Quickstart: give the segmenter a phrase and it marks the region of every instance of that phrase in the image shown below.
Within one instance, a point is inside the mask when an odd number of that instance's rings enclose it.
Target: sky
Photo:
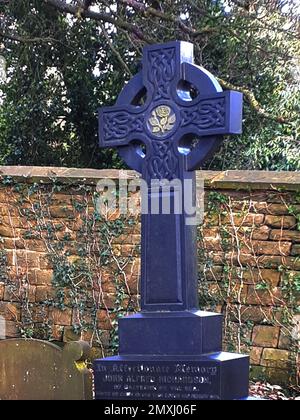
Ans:
[[[296,14],[300,14],[300,0],[293,0],[294,5],[295,9],[294,10]],[[288,13],[291,7],[290,5],[287,5],[283,7],[283,11],[284,13]],[[225,12],[230,12],[231,8],[231,7],[227,5],[225,9],[227,11]],[[227,0],[223,0],[225,1],[223,2],[225,5],[229,3],[228,2]]]
[[[300,14],[300,0],[294,0],[295,10],[296,13],[299,14]],[[284,12],[288,12],[289,10],[289,6],[285,6],[283,9]]]

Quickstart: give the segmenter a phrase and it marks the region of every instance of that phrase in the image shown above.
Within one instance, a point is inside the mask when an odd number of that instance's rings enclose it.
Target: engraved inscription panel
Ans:
[[[97,399],[135,399],[154,400],[158,399],[173,400],[196,400],[219,399],[218,390],[220,378],[220,368],[211,362],[178,362],[174,361],[162,362],[157,361],[153,362],[118,362],[106,361],[97,365],[96,379]]]

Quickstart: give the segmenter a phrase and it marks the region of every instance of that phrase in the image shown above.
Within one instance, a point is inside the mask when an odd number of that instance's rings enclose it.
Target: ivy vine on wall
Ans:
[[[7,317],[16,324],[22,337],[59,341],[83,339],[89,341],[94,349],[94,357],[116,353],[118,349],[118,318],[138,310],[140,250],[140,217],[121,216],[117,210],[100,213],[97,205],[100,198],[95,186],[82,182],[61,183],[54,179],[44,182],[19,182],[10,177],[3,177],[0,189],[0,301],[9,303]],[[262,376],[276,372],[286,372],[297,383],[297,361],[299,345],[296,321],[300,319],[300,259],[293,235],[300,233],[300,195],[282,190],[260,191],[217,190],[209,189],[206,194],[206,211],[204,223],[198,228],[199,280],[199,300],[201,308],[224,313],[224,345],[227,350],[250,353],[255,375]],[[276,339],[260,337],[265,327],[270,328]],[[274,349],[279,360],[275,362],[267,358]],[[267,220],[273,210],[283,214]]]

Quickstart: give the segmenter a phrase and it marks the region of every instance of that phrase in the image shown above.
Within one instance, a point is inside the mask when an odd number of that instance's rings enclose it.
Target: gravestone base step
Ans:
[[[121,400],[235,400],[248,398],[249,374],[249,357],[236,354],[222,352],[197,356],[119,356],[96,360],[94,364],[95,385],[96,399]]]
[[[182,311],[178,312],[144,312],[119,319],[119,355],[139,354],[146,355],[195,355],[221,352],[222,348],[222,315],[208,312],[198,311]]]

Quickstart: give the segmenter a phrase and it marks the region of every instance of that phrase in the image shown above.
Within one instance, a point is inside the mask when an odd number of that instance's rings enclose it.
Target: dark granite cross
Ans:
[[[120,155],[131,168],[137,170],[150,186],[152,180],[183,180],[190,179],[195,187],[195,171],[219,145],[222,139],[221,135],[241,133],[242,94],[231,91],[223,92],[218,82],[209,72],[193,64],[193,45],[185,42],[172,42],[167,44],[145,47],[143,59],[143,70],[128,83],[119,97],[116,106],[101,109],[99,119],[100,146],[105,147],[116,147]],[[196,226],[190,226],[187,219],[194,215],[184,214],[148,214],[142,216],[142,262],[141,285],[141,306],[144,311],[174,311],[198,308],[197,285]],[[157,192],[149,189],[149,203],[156,193],[162,198],[164,191]],[[171,209],[177,195],[170,189]],[[200,140],[195,145],[195,138]]]
[[[220,144],[223,135],[240,133],[242,118],[242,94],[235,92],[223,92],[219,84],[211,74],[193,64],[193,45],[183,42],[174,42],[166,44],[146,47],[144,51],[143,70],[129,82],[119,97],[115,107],[101,109],[99,117],[101,147],[115,147],[130,167],[140,172],[147,186],[147,196],[142,197],[145,203],[159,202],[159,211],[142,214],[142,236],[141,313],[119,319],[119,355],[94,361],[96,399],[164,400],[240,399],[248,397],[249,375],[249,357],[222,352],[222,315],[200,311],[198,306],[197,275],[197,227],[192,223],[195,211],[178,211],[178,202],[185,203],[186,195],[195,206],[196,196],[196,178],[195,171]],[[166,198],[170,201],[171,214],[164,214],[163,205]],[[185,182],[193,187],[189,190],[181,185]],[[159,188],[152,180],[162,183]],[[169,189],[164,186],[172,184]]]

